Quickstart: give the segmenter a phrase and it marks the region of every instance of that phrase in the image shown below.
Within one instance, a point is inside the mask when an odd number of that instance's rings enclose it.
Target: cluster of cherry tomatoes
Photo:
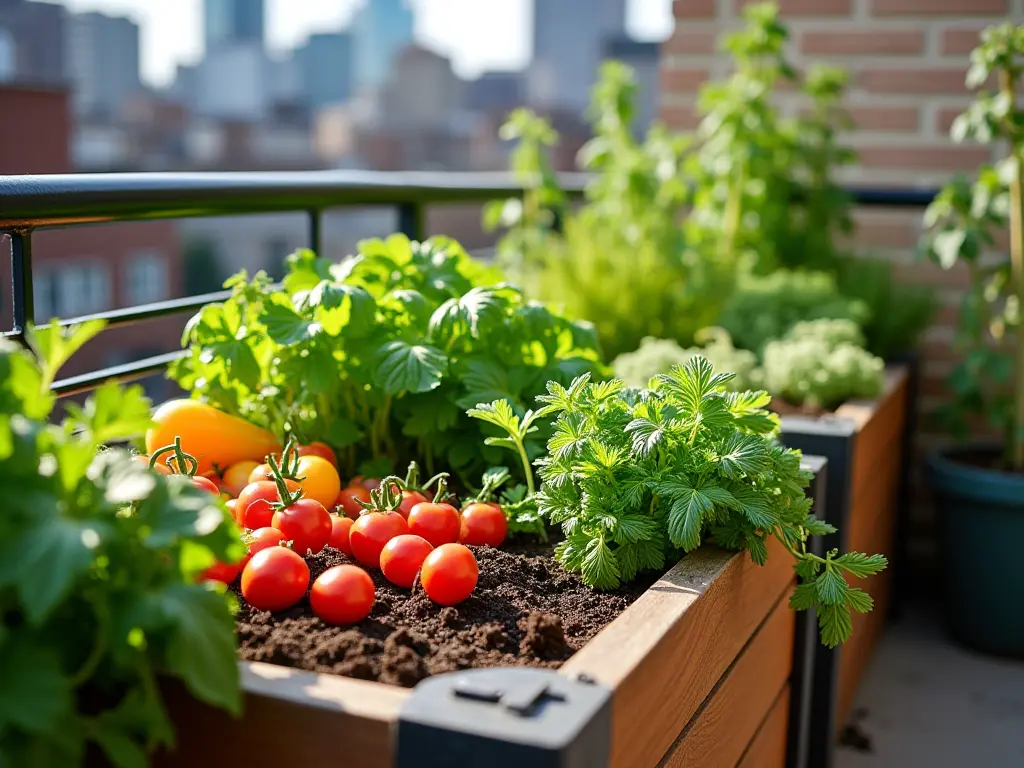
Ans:
[[[500,505],[475,500],[459,510],[443,490],[431,501],[421,488],[395,478],[379,479],[356,477],[343,489],[333,451],[323,443],[286,447],[281,457],[268,457],[266,463],[242,460],[219,473],[215,471],[192,479],[197,486],[222,495],[243,533],[248,550],[239,564],[216,563],[201,578],[231,584],[240,576],[241,593],[248,603],[259,610],[282,611],[298,603],[309,589],[310,573],[305,557],[333,547],[367,568],[379,568],[387,580],[401,588],[412,588],[418,580],[426,595],[438,605],[452,606],[468,598],[478,582],[478,563],[467,545],[501,546],[507,534],[507,523]],[[348,625],[362,620],[370,613],[376,596],[373,580],[364,568],[348,564],[332,567],[316,578],[308,592],[313,613],[330,624]],[[156,471],[171,473],[170,466],[150,461]]]

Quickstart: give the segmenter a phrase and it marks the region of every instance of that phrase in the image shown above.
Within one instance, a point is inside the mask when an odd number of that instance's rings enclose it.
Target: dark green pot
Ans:
[[[951,633],[961,643],[976,650],[997,655],[1024,658],[1024,476],[985,469],[957,460],[966,455],[998,455],[998,447],[973,445],[937,451],[928,458],[928,468],[936,502],[939,526],[940,566],[944,576],[943,606]]]

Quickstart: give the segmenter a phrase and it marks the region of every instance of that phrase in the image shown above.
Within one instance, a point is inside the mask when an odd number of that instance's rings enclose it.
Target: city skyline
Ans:
[[[410,0],[416,11],[415,40],[451,58],[455,72],[463,78],[472,78],[485,71],[519,69],[527,65],[531,51],[532,2],[528,0],[488,0],[486,7],[477,0]],[[202,0],[35,0],[41,2],[62,4],[73,12],[98,11],[113,15],[126,15],[140,25],[142,41],[142,78],[147,84],[162,87],[173,81],[176,65],[195,63],[203,54]],[[310,33],[335,31],[350,24],[354,12],[363,5],[363,0],[267,0],[266,28],[269,48],[278,53],[302,44]],[[627,29],[640,39],[658,39],[665,36],[671,27],[671,0],[628,0]]]

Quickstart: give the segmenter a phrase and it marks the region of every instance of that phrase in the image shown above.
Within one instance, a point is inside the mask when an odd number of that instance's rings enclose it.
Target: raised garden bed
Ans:
[[[905,428],[909,410],[910,388],[908,367],[904,365],[888,366],[882,395],[872,400],[846,402],[832,414],[815,418],[789,415],[782,418],[781,439],[787,446],[827,458],[829,470],[826,497],[827,520],[840,530],[825,539],[825,547],[877,552],[893,558],[897,515],[906,452]],[[861,679],[877,645],[887,615],[893,574],[888,570],[866,583],[865,590],[871,594],[876,606],[871,613],[854,615],[851,641],[833,651],[821,648],[815,680],[811,749],[811,765],[828,766],[835,738],[849,717]]]
[[[787,605],[794,578],[789,554],[773,539],[766,567],[756,566],[748,556],[706,546],[684,558],[648,588],[610,594],[575,592],[577,582],[534,548],[479,554],[492,562],[495,577],[458,609],[441,609],[399,590],[383,595],[370,618],[354,629],[327,629],[319,641],[302,606],[276,617],[241,614],[243,656],[270,649],[276,660],[314,668],[325,666],[307,648],[332,642],[354,652],[334,670],[387,680],[390,684],[256,661],[241,661],[246,714],[240,721],[198,704],[176,687],[168,692],[179,741],[177,750],[160,758],[164,765],[264,764],[278,757],[294,765],[368,767],[453,764],[505,765],[504,760],[532,759],[540,765],[634,768],[659,765],[718,766],[803,766],[803,723],[808,716],[805,679],[819,642],[811,615],[794,613]],[[509,714],[503,704],[453,697],[455,685],[502,686],[515,693],[538,683],[566,697],[535,708],[527,715]],[[541,667],[495,683],[485,676],[517,674],[489,669],[445,673],[448,667],[523,664]],[[260,633],[270,622],[280,634],[275,641],[246,645],[245,634]],[[539,615],[560,613],[566,646]],[[499,577],[504,565],[514,565],[527,574],[514,583]],[[402,659],[418,672],[408,678],[396,673]],[[822,462],[812,458],[807,462],[820,473],[811,493],[819,491]],[[459,658],[454,648],[474,648],[474,659]],[[305,639],[288,649],[291,626]],[[448,711],[457,714],[455,726],[440,725]],[[410,690],[413,676],[437,671]],[[416,639],[418,625],[434,637]]]

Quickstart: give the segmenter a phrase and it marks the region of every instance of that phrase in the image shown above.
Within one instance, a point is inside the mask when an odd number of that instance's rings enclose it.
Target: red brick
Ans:
[[[687,32],[677,28],[673,35],[662,43],[661,50],[662,54],[688,54],[709,55],[715,53],[717,42],[716,35],[712,32]]]
[[[864,247],[909,248],[915,246],[919,238],[919,225],[921,217],[920,211],[910,214],[877,212],[863,209],[859,209],[855,216],[856,228],[851,238],[858,245]]]
[[[923,30],[859,30],[846,32],[832,31],[808,31],[801,36],[801,47],[804,53],[835,56],[854,55],[906,55],[923,53],[925,41]]]
[[[969,54],[980,42],[980,29],[951,28],[943,31],[941,38],[941,53],[948,55],[960,55]]]
[[[951,15],[1000,15],[1008,13],[1009,0],[873,0],[871,7],[872,14],[879,16],[903,15],[912,16]]]
[[[856,106],[848,109],[857,130],[915,132],[919,129],[920,124],[919,113],[917,107],[886,107]]]
[[[670,128],[676,130],[691,130],[697,127],[700,118],[694,105],[672,105],[670,106],[664,106],[661,108],[660,119]]]
[[[990,151],[985,147],[951,146],[934,146],[928,147],[915,146],[911,147],[871,147],[859,149],[860,163],[865,168],[901,169],[917,171],[942,171],[975,170],[979,164],[990,161]]]
[[[952,124],[957,117],[964,112],[964,108],[943,108],[938,111],[936,118],[936,130],[943,135],[948,135],[951,128]]]
[[[862,71],[857,77],[856,84],[862,89],[876,93],[905,94],[962,94],[967,92],[965,84],[965,68],[945,68],[923,69],[870,69]]]
[[[921,285],[928,285],[938,287],[945,287],[966,288],[970,285],[969,275],[965,264],[959,263],[949,269],[943,269],[928,261],[916,260],[910,264],[900,264],[895,266],[893,272],[894,277],[897,281]]]
[[[852,0],[778,0],[782,17],[797,16],[849,16],[852,11]],[[744,6],[761,0],[734,0],[734,8],[738,11]]]
[[[663,93],[677,93],[696,92],[711,77],[708,69],[684,69],[666,68],[661,70],[661,88]]]
[[[673,4],[674,18],[679,19],[712,18],[716,17],[716,0],[675,0]]]

